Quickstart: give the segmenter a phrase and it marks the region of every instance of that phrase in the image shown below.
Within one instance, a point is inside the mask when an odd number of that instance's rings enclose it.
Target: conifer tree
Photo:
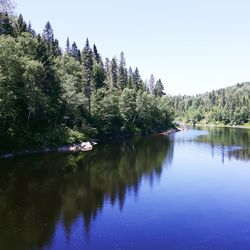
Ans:
[[[118,72],[118,87],[122,89],[123,89],[127,86],[128,82],[128,79],[126,66],[124,54],[125,53],[121,52],[120,57]]]
[[[118,82],[118,71],[117,60],[114,56],[114,58],[112,58],[110,65],[111,82],[111,88],[115,87],[116,88],[117,88]]]
[[[19,34],[24,33],[22,32],[26,32],[28,31],[26,22],[24,20],[22,15],[20,14],[17,21],[18,26],[18,30]]]
[[[36,36],[36,32],[35,31],[32,27],[31,23],[30,21],[28,25],[27,32],[29,32],[34,38]]]
[[[65,50],[67,55],[69,55],[71,50],[70,46],[70,42],[68,37],[66,41],[66,46]]]
[[[12,22],[8,14],[6,13],[1,13],[0,11],[0,35],[8,35],[15,36],[15,33]]]
[[[138,69],[137,66],[133,74],[133,79],[136,90],[142,89],[142,82],[140,74]]]
[[[93,76],[94,80],[95,88],[96,89],[103,87],[105,79],[105,75],[104,66],[102,59],[97,49],[96,45],[94,45],[93,48]]]
[[[128,74],[128,87],[131,88],[134,86],[134,78],[133,75],[134,77],[133,71],[131,67],[129,67]]]
[[[81,58],[81,53],[77,46],[77,45],[74,41],[73,43],[70,50],[69,54],[78,61],[80,62],[82,61]]]
[[[93,52],[94,60],[98,63],[100,63],[101,57],[99,53],[95,44],[93,46]]]
[[[45,30],[44,28],[43,33],[42,35],[43,39],[47,45],[52,47],[54,40],[54,35],[52,27],[49,21],[48,21],[45,26]]]
[[[161,79],[160,79],[156,82],[154,90],[154,95],[157,96],[161,97],[161,96],[165,95],[164,91],[164,87],[162,83]]]
[[[93,68],[92,51],[90,47],[88,39],[87,38],[85,46],[82,53],[82,57],[83,75],[83,91],[85,95],[88,100],[88,111],[90,114],[91,106],[91,95],[94,89],[93,74]]]

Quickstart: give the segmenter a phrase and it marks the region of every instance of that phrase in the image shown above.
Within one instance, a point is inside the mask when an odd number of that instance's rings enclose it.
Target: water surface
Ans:
[[[73,155],[47,155],[0,161],[0,249],[193,249],[249,249],[250,243],[250,130],[242,129],[215,128],[208,130],[199,129],[179,132],[168,137],[158,136],[136,137],[99,145],[91,152]]]

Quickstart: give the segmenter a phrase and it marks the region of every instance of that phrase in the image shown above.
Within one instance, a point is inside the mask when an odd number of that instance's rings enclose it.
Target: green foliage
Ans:
[[[186,122],[194,124],[202,122],[205,123],[214,123],[228,125],[241,125],[250,122],[250,82],[245,82],[247,83],[238,84],[234,86],[223,89],[218,90],[209,92],[202,95],[192,96],[178,96],[172,97],[171,101],[176,110],[177,119],[183,120]]]
[[[104,64],[96,46],[91,49],[88,38],[81,54],[75,42],[71,45],[67,38],[66,50],[63,56],[51,25],[48,21],[42,34],[36,34],[31,25],[27,25],[21,14],[18,19],[5,13],[1,13],[0,26],[1,35],[0,40],[0,149],[13,149],[31,146],[52,146],[84,140],[86,137],[109,136],[124,134],[133,134],[155,132],[169,127],[173,118],[171,104],[167,98],[163,97],[163,85],[159,80],[154,91],[150,94],[140,76],[138,68],[133,71],[130,67],[127,71],[125,57],[121,52],[119,64],[114,56],[111,61],[107,58]],[[241,112],[246,113],[245,109]]]

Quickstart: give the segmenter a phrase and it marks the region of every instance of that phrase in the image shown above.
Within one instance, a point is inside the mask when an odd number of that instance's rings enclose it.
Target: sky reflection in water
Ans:
[[[169,138],[162,136],[137,137],[100,145],[92,152],[78,155],[52,155],[31,157],[0,162],[1,169],[0,182],[0,249],[32,249],[36,248],[55,249],[178,249],[224,248],[229,249],[246,249],[250,244],[250,209],[250,169],[248,165],[249,158],[249,130],[215,128],[207,131],[201,130],[191,130],[174,134]]]

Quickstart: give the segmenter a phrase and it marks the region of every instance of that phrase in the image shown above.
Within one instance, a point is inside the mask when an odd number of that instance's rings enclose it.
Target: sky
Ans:
[[[49,20],[53,27],[55,36],[60,42],[60,47],[65,48],[67,36],[71,42],[75,41],[80,49],[84,47],[87,36],[91,44],[95,43],[103,58],[117,56],[119,59],[120,51],[124,52],[127,66],[138,67],[143,80],[148,79],[152,73],[156,79],[160,78],[164,84],[166,93],[174,95],[181,94],[197,94],[243,82],[250,81],[250,0],[244,0],[69,0],[43,0],[39,1],[29,0],[15,0],[16,6],[16,14],[22,13],[26,22],[30,21],[34,29],[39,33],[43,31],[45,23]]]

